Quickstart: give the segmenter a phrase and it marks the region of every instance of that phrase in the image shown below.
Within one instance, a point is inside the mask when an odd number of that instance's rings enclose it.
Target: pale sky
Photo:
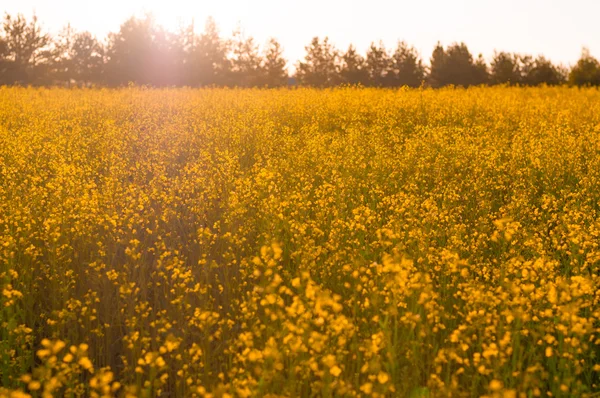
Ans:
[[[411,1],[401,0],[257,0],[253,1],[233,0],[208,1],[204,0],[103,0],[99,1],[71,0],[0,0],[0,10],[11,14],[24,13],[28,18],[35,11],[47,32],[56,33],[69,22],[76,30],[87,30],[103,39],[109,31],[117,31],[121,23],[131,15],[141,16],[150,11],[159,23],[174,31],[179,24],[188,24],[194,19],[197,32],[202,32],[207,16],[212,16],[216,21],[222,35],[228,37],[237,26],[241,26],[246,35],[252,36],[262,45],[271,35],[280,41],[291,64],[303,57],[304,49],[313,36],[328,36],[335,46],[343,50],[353,42],[363,55],[371,41],[382,41],[391,49],[398,40],[404,40],[418,49],[427,64],[433,48],[438,40],[447,45],[455,41],[464,41],[475,56],[481,52],[489,62],[495,49],[546,56],[555,62],[570,65],[576,62],[584,46],[589,48],[592,55],[600,59],[600,0],[415,0]]]

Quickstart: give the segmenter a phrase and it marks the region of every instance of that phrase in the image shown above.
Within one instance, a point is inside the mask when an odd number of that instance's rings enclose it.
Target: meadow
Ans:
[[[13,397],[251,397],[369,396],[428,397],[600,397],[600,91],[596,89],[508,87],[380,90],[363,88],[254,90],[250,89],[45,89],[0,87],[0,396]]]

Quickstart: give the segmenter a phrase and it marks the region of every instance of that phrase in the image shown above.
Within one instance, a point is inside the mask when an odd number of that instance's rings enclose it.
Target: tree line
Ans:
[[[131,17],[122,24],[118,32],[110,33],[103,42],[88,32],[77,32],[68,25],[54,38],[44,31],[35,15],[29,19],[20,14],[16,16],[5,14],[0,31],[0,85],[123,86],[131,83],[154,86],[213,86],[276,87],[291,84],[319,87],[328,87],[344,84],[355,84],[378,87],[418,87],[424,85],[434,87],[506,84],[513,85],[557,85],[566,83],[579,86],[600,86],[600,63],[584,49],[578,62],[570,69],[553,63],[545,57],[503,52],[495,52],[489,65],[482,56],[474,57],[465,43],[455,43],[445,47],[438,43],[431,54],[430,65],[426,66],[415,48],[400,40],[392,51],[381,42],[371,44],[364,56],[352,45],[345,51],[337,50],[327,38],[314,38],[305,48],[305,58],[297,62],[294,75],[289,77],[281,44],[273,38],[261,49],[252,37],[247,37],[239,29],[228,39],[221,37],[213,19],[208,19],[202,33],[197,34],[192,24],[173,33],[156,24],[151,16],[141,18]]]

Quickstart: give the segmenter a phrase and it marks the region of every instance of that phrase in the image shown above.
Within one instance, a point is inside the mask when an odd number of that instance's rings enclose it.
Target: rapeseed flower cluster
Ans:
[[[344,88],[329,90],[130,89],[115,90],[0,88],[0,397],[93,397],[410,396],[564,397],[597,395],[600,387],[600,92],[592,89],[546,88],[497,88],[390,90]]]

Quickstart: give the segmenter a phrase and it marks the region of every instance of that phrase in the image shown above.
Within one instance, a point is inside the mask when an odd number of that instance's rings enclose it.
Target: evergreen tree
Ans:
[[[86,86],[92,84],[102,84],[104,64],[104,49],[101,43],[89,32],[76,32],[68,25],[59,35],[55,42],[53,51],[54,57],[52,72],[52,76],[54,81],[69,85],[73,84]]]
[[[394,86],[400,86],[419,87],[424,79],[425,77],[425,69],[417,52],[414,48],[409,46],[406,42],[400,40],[392,57],[391,79]]]
[[[491,65],[491,74],[490,78],[492,84],[517,84],[522,83],[521,68],[518,54],[511,54],[504,52],[495,52]]]
[[[239,29],[234,33],[231,48],[233,56],[231,60],[231,79],[230,83],[235,86],[246,87],[254,87],[261,84],[262,70],[263,61],[257,46],[252,37],[245,38],[243,34]]]
[[[439,41],[434,48],[430,61],[430,72],[428,78],[430,85],[434,87],[440,87],[444,85],[448,84],[448,76],[446,65],[446,53],[443,47]]]
[[[341,56],[340,75],[340,79],[342,83],[367,85],[369,81],[369,76],[366,67],[366,60],[358,53],[353,45],[350,45],[345,53]]]
[[[568,78],[569,84],[579,86],[600,86],[600,64],[597,59],[591,56],[588,49],[584,47],[580,58],[576,64],[571,70]]]
[[[270,87],[279,87],[287,84],[288,78],[288,74],[286,68],[286,61],[283,56],[283,50],[277,39],[271,38],[268,42],[263,58],[262,79],[261,84]]]
[[[74,32],[69,23],[65,28],[63,28],[56,39],[54,40],[52,48],[52,68],[51,72],[52,76],[52,80],[68,85],[70,83],[72,70],[73,69],[70,51],[72,44]]]
[[[138,19],[134,17],[130,18],[121,25],[119,32],[109,34],[109,42],[107,50],[107,82],[113,86],[125,85],[131,82],[139,84],[151,84],[152,52],[153,21],[148,16],[143,19]]]
[[[150,56],[150,67],[149,73],[151,84],[158,86],[174,86],[183,84],[183,52],[182,48],[183,44],[180,36],[172,33],[159,26],[154,26],[152,30],[152,38]]]
[[[482,54],[479,54],[477,59],[474,64],[472,73],[473,75],[471,84],[476,85],[481,85],[488,84],[490,77],[487,64]]]
[[[557,85],[566,82],[566,71],[557,66],[553,65],[551,61],[542,56],[538,56],[535,60],[530,56],[521,56],[521,66],[523,83],[527,85],[535,86],[543,84],[552,85]]]
[[[190,55],[192,72],[191,81],[192,85],[196,86],[217,85],[225,85],[230,75],[230,62],[227,57],[228,49],[228,43],[221,38],[215,21],[209,17],[206,22],[204,32],[198,37]]]
[[[49,67],[52,58],[49,46],[51,42],[50,36],[43,32],[35,14],[29,22],[21,13],[14,17],[6,14],[2,25],[3,33],[0,48],[2,59],[0,63],[0,84],[43,84],[47,82]]]
[[[10,62],[8,59],[8,46],[6,41],[4,37],[0,34],[0,85],[8,83],[4,81],[5,77],[7,80],[7,72]]]
[[[429,77],[431,85],[435,87],[439,87],[447,85],[454,85],[467,87],[471,85],[477,85],[487,83],[487,66],[481,54],[475,62],[465,43],[455,43],[449,46],[445,51],[439,42],[434,49],[431,60],[431,72]]]
[[[121,25],[119,32],[109,35],[109,44],[106,52],[107,56],[106,74],[107,82],[111,85],[123,85],[130,82],[147,85],[161,86],[181,84],[182,64],[180,37],[172,34],[155,24],[154,19],[149,15],[141,19],[132,17]]]
[[[392,62],[383,43],[379,41],[379,46],[372,42],[366,54],[366,66],[369,77],[369,85],[377,87],[383,87],[391,85],[393,78],[392,71]]]
[[[330,43],[326,36],[321,42],[318,37],[314,37],[309,45],[305,47],[306,53],[304,61],[298,62],[297,67],[296,76],[299,82],[304,85],[316,87],[326,87],[333,86],[339,83],[338,53]]]
[[[103,81],[104,58],[104,49],[101,43],[89,32],[81,32],[76,34],[71,49],[71,56],[73,71],[73,78],[79,84],[87,85],[92,84],[99,84]]]

